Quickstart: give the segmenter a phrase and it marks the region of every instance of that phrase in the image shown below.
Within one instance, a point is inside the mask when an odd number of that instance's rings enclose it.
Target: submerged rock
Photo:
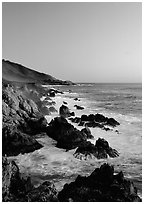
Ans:
[[[104,159],[108,158],[108,156],[114,158],[112,157],[116,157],[119,156],[119,152],[118,154],[117,150],[113,149],[109,146],[109,144],[105,139],[101,138],[99,138],[96,142],[96,143],[94,146],[92,143],[88,142],[83,143],[81,146],[79,146],[74,154],[75,157],[79,159],[84,160],[91,158]]]
[[[90,176],[86,177],[78,176],[75,181],[70,183],[71,184],[65,184],[63,189],[59,192],[58,197],[59,201],[62,202],[66,202],[70,201],[75,202],[141,202],[140,198],[137,194],[137,190],[133,183],[130,181],[125,179],[123,173],[121,172],[115,175],[114,174],[114,167],[109,165],[109,164],[104,163],[100,168],[96,168],[92,173]]]

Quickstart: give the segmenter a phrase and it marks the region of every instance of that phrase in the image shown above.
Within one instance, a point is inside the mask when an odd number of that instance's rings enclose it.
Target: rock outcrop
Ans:
[[[67,120],[63,117],[56,117],[50,122],[47,128],[47,131],[46,131],[49,137],[50,136],[52,138],[57,141],[57,147],[69,150],[77,147],[81,144],[87,140],[87,136],[77,129],[71,124],[67,122]]]
[[[110,147],[108,142],[104,139],[103,138],[99,138],[98,141],[97,139],[95,145],[91,144],[93,143],[88,142],[88,141],[84,143],[79,146],[74,154],[75,157],[81,160],[84,160],[92,158],[103,159],[109,158],[108,157],[108,156],[113,158],[119,156],[119,155],[118,151]]]
[[[70,183],[71,184],[65,184],[64,187],[60,193],[59,191],[58,198],[60,202],[67,202],[69,202],[67,201],[76,202],[141,202],[140,198],[137,194],[137,190],[133,183],[130,181],[124,178],[123,172],[119,172],[118,174],[114,174],[114,167],[109,165],[105,163],[100,168],[96,168],[92,173],[90,176],[86,177],[78,176],[75,181]]]
[[[79,126],[82,126],[87,125],[89,127],[93,127],[93,128],[97,127],[103,129],[107,131],[111,129],[110,128],[105,126],[115,127],[121,124],[113,118],[109,118],[97,113],[98,114],[82,115],[81,117],[69,118],[72,122],[77,123],[78,123]]]
[[[38,107],[34,101],[30,99],[28,99],[23,95],[21,91],[18,90],[12,86],[8,84],[3,86],[2,95],[2,99],[3,99],[2,103],[3,119],[2,133],[3,149],[3,156],[4,154],[11,155],[16,155],[20,153],[29,152],[33,151],[42,147],[42,145],[37,142],[34,138],[33,135],[38,134],[45,131],[47,124],[47,122],[39,110]]]
[[[57,193],[58,193],[53,183],[48,181],[46,181],[40,185],[36,188],[32,185],[30,177],[29,177],[26,179],[22,178],[21,173],[20,175],[19,169],[15,162],[14,161],[10,162],[8,161],[6,157],[3,157],[2,162],[2,200],[5,202],[50,202],[54,202],[58,201],[57,197]]]

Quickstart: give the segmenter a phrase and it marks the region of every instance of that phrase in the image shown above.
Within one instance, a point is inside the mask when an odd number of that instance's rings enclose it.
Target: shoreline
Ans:
[[[80,98],[81,101],[77,101],[77,102],[73,100],[73,99],[75,95],[76,97],[79,95],[75,94],[72,94],[73,96],[72,98],[69,98],[68,95],[72,96],[71,95],[71,93],[68,93],[67,91],[66,96],[64,92],[64,94],[58,94],[54,97],[51,99],[57,103],[53,106],[57,109],[64,103],[62,102],[67,100],[68,104],[66,105],[71,108],[69,109],[72,111],[74,111],[76,112],[76,116],[80,115],[85,111],[86,111],[85,109],[81,111],[82,110],[76,110],[73,106],[74,106],[74,104],[83,105],[84,107],[83,99]],[[108,133],[103,131],[103,130],[100,129],[90,128],[92,133],[94,132],[94,134],[98,135],[107,139],[107,135]],[[60,114],[57,112],[55,113],[50,113],[52,114],[44,117],[48,120],[46,121],[50,122],[54,117],[56,117]],[[119,158],[115,158],[117,159],[108,159],[107,162],[109,162],[113,164],[115,163],[115,160],[119,160]],[[76,128],[81,129],[83,128],[81,127],[76,124],[72,123]],[[96,160],[97,161],[94,161],[99,163],[99,165],[102,164],[105,160],[100,161]],[[95,143],[95,142],[98,137],[95,137],[94,140],[89,140],[93,143]],[[113,137],[117,137],[117,136],[115,133],[114,136],[110,136],[112,139],[110,140],[113,141],[111,140],[115,138]],[[121,168],[119,167],[120,168],[116,168],[117,173]],[[42,140],[40,139],[42,138],[38,139],[38,141]],[[54,86],[50,85],[51,88]],[[73,110],[72,110],[72,106],[73,108]],[[70,123],[72,122],[70,121],[69,121]],[[92,163],[94,163],[93,160]],[[42,150],[37,150],[40,151]],[[112,134],[111,132],[110,134]],[[111,142],[109,143],[111,144]],[[97,131],[97,134],[96,133]],[[109,139],[108,140],[109,142]]]
[[[131,180],[135,179],[128,177],[127,172],[127,166],[126,171],[119,166],[121,158],[121,153],[120,157],[112,159],[111,158],[99,160],[93,159],[86,161],[82,161],[74,158],[73,154],[75,150],[71,150],[65,153],[65,150],[55,147],[56,142],[52,139],[45,135],[45,136],[37,138],[35,139],[44,146],[42,148],[31,153],[20,154],[16,156],[9,157],[10,160],[15,160],[19,167],[21,172],[23,176],[30,175],[33,183],[37,186],[46,180],[53,180],[55,184],[57,189],[61,190],[66,182],[67,183],[74,181],[79,174],[80,176],[82,171],[83,173],[82,175],[86,176],[90,174],[96,167],[100,167],[104,162],[108,162],[110,164],[114,165],[115,169],[115,172],[119,172],[121,169],[124,173],[125,177]],[[84,98],[80,98],[80,101],[75,101],[74,98],[79,96],[75,93],[64,92],[64,94],[59,93],[54,96],[56,97],[51,97],[51,100],[55,102],[55,105],[53,105],[58,112],[53,112],[49,115],[45,116],[48,122],[48,123],[55,117],[59,116],[59,107],[66,102],[69,109],[75,112],[75,116],[80,116],[83,114],[93,113],[93,110],[87,109],[87,101],[84,101]],[[93,140],[87,140],[90,141],[94,144],[96,140],[100,137],[105,138],[109,142],[112,147],[116,147],[119,152],[119,145],[115,146],[117,138],[123,136],[117,134],[113,131],[107,132],[98,128],[90,128],[91,132],[95,136]],[[68,122],[78,129],[80,130],[83,128],[76,123],[72,123],[69,119]],[[73,106],[76,105],[82,106],[85,108],[82,110],[78,110]],[[45,102],[44,97],[42,96],[40,101]],[[67,175],[63,174],[59,174],[65,171],[68,173]],[[138,196],[142,197],[142,194],[138,192]],[[56,86],[49,85],[51,88]],[[72,163],[74,165],[70,165],[68,162]],[[43,176],[38,177],[38,174]],[[62,169],[59,168],[61,165]],[[48,141],[47,146],[46,141]],[[46,156],[48,153],[48,157]]]

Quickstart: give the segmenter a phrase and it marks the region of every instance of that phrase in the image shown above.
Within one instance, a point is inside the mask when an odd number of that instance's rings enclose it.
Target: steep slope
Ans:
[[[38,72],[23,66],[24,65],[22,65],[12,62],[3,59],[2,62],[2,74],[3,80],[16,82],[33,83],[37,83],[54,84],[63,84],[65,85],[70,84],[73,82],[59,80],[55,78],[50,75]]]

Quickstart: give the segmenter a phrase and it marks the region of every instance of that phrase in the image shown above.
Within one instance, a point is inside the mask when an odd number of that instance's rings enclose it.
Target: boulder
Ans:
[[[70,116],[70,111],[68,107],[64,105],[62,105],[59,110],[59,113],[60,117],[66,118]]]
[[[82,129],[81,132],[85,134],[86,134],[88,140],[89,139],[93,139],[94,137],[91,133],[90,129],[86,126],[84,126],[86,127]]]
[[[119,173],[115,175],[114,172],[114,167],[109,165],[109,164],[104,163],[100,168],[96,168],[92,173],[92,174],[86,177],[78,176],[75,181],[70,183],[71,184],[65,184],[63,189],[59,192],[58,197],[59,201],[62,202],[66,202],[70,201],[77,202],[141,202],[141,200],[137,193],[137,189],[136,188],[132,182],[124,178],[124,176],[122,172]]]
[[[5,202],[45,202],[54,202],[58,201],[57,197],[57,193],[58,193],[53,183],[53,182],[46,181],[37,187],[36,188],[32,185],[30,176],[26,179],[22,178],[22,177],[19,171],[19,168],[14,161],[9,162],[6,157],[3,157],[2,162],[2,200]]]
[[[49,136],[57,141],[57,147],[62,148],[69,150],[77,147],[82,143],[87,140],[87,136],[77,129],[71,124],[67,122],[67,120],[63,117],[56,117],[50,122],[47,128],[47,132],[48,136]]]

